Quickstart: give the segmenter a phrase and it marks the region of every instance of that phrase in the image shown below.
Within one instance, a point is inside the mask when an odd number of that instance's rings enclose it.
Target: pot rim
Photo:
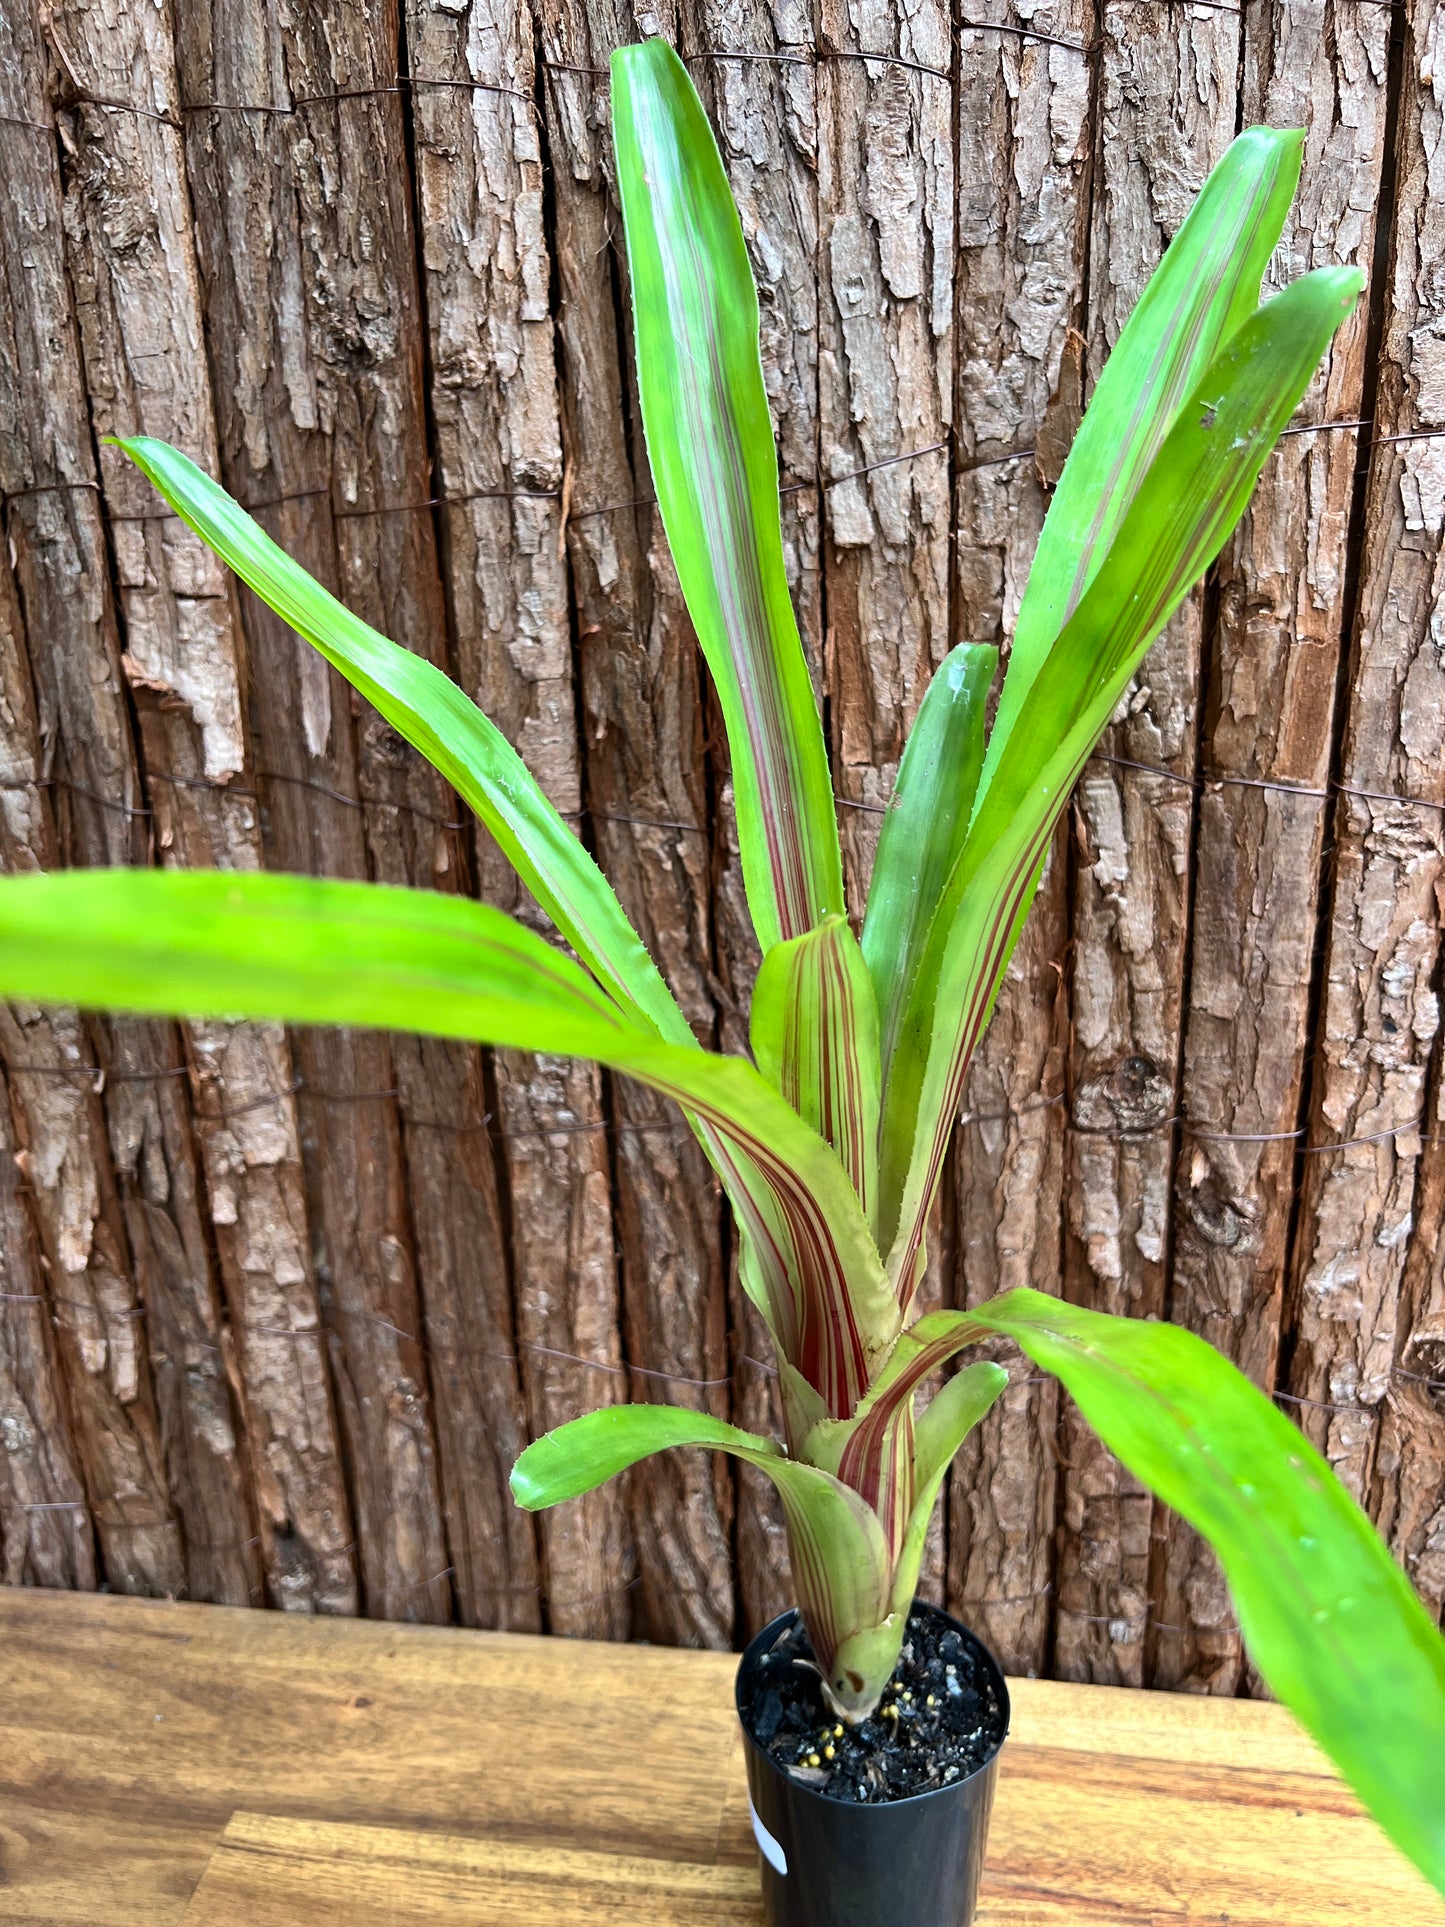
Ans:
[[[779,1779],[793,1796],[819,1801],[831,1809],[858,1815],[895,1812],[957,1793],[993,1771],[1010,1733],[1011,1705],[1006,1678],[996,1656],[979,1635],[941,1607],[916,1597],[908,1612],[924,1610],[944,1621],[982,1653],[994,1670],[1003,1712],[1003,1732],[986,1759],[973,1771],[950,1782],[895,1800],[863,1803],[843,1800],[794,1779],[768,1754],[749,1729],[740,1704],[740,1686],[745,1669],[765,1643],[773,1643],[784,1626],[800,1618],[800,1609],[795,1605],[773,1619],[750,1640],[739,1659],[734,1686],[734,1705],[744,1740],[760,1763]]]

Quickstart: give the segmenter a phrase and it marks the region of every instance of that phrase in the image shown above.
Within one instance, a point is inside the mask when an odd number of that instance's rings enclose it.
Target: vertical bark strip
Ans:
[[[0,1105],[0,1391],[0,1584],[93,1589],[97,1582],[93,1526],[70,1433],[39,1259],[39,1246],[15,1155],[16,1147],[7,1093]]]
[[[904,12],[878,0],[822,0],[818,80],[819,332],[819,450],[825,488],[827,657],[832,742],[850,910],[861,912],[877,837],[877,809],[889,796],[908,727],[949,641],[949,440],[953,398],[954,169],[949,11],[933,0]],[[869,51],[898,58],[874,62],[860,57]]]
[[[458,678],[514,743],[558,809],[577,820],[581,794],[560,498],[563,481],[531,16],[524,5],[451,9],[414,6],[409,17],[423,256],[430,339],[430,392],[439,494],[469,499],[443,511],[447,587]],[[615,1367],[620,1361],[609,1169],[600,1076],[592,1067],[504,1052],[495,1058],[495,1079],[512,1219],[513,1284],[531,1430],[542,1431],[615,1394],[613,1378],[561,1353]],[[631,1619],[621,1492],[615,1489],[591,1497],[568,1518],[550,1515],[540,1523],[553,1628],[622,1637]],[[547,930],[502,855],[482,836],[479,865],[482,896]],[[428,87],[422,77],[465,81],[461,88]]]
[[[444,618],[431,521],[413,506],[431,493],[420,385],[421,333],[397,68],[395,10],[335,5],[277,17],[257,0],[218,0],[177,14],[191,188],[206,284],[206,313],[224,478],[285,546],[377,627],[432,657],[444,650]],[[446,1201],[409,1196],[401,1117],[435,1112],[466,1080],[431,1079],[421,1047],[375,1035],[309,1031],[294,1040],[317,1280],[349,1467],[366,1609],[383,1617],[447,1619],[452,1603],[411,1222]],[[264,794],[267,859],[279,868],[453,886],[460,862],[446,790],[316,656],[249,598],[244,603],[252,667],[252,716]],[[209,103],[272,103],[281,113],[205,109]],[[440,1116],[443,1127],[481,1120]]]
[[[1336,682],[1345,627],[1345,561],[1360,434],[1348,430],[1287,436],[1267,465],[1243,525],[1219,564],[1219,623],[1205,707],[1191,978],[1180,1108],[1187,1119],[1175,1182],[1171,1318],[1202,1333],[1267,1391],[1275,1386],[1320,882]],[[1252,10],[1245,19],[1243,122],[1306,128],[1303,181],[1265,294],[1313,266],[1348,262],[1370,270],[1383,159],[1390,16],[1382,10],[1316,5]],[[1155,1593],[1159,1631],[1153,1671],[1157,1683],[1234,1694],[1245,1664],[1232,1606],[1216,1563],[1192,1531],[1160,1512]],[[1354,421],[1363,407],[1368,305],[1363,301],[1336,339],[1299,412],[1299,421]]]
[[[1072,1299],[1115,1314],[1158,1315],[1165,1310],[1177,1074],[1183,1014],[1203,599],[1197,592],[1154,646],[1075,796],[1070,1159],[1066,1183],[1066,1290]],[[1086,342],[1091,365],[1098,368],[1202,184],[1235,133],[1239,22],[1231,14],[1148,4],[1103,11]],[[1062,1429],[1065,1478],[1059,1554],[1057,1663],[1064,1677],[1142,1685],[1145,1666],[1152,1504],[1069,1408]],[[1171,775],[1145,774],[1108,758],[1165,768]]]
[[[1063,424],[1077,370],[1086,240],[1090,70],[1081,53],[1008,34],[963,31],[959,43],[955,544],[953,640],[1008,642],[1047,504],[1044,486],[1059,470],[1034,454],[1057,424],[1066,442],[1078,410]],[[953,1163],[958,1232],[954,1302],[966,1307],[1018,1284],[1059,1293],[1064,1123],[1062,1096],[1067,863],[1060,838],[970,1075]],[[1018,1367],[1003,1398],[970,1438],[951,1475],[949,1605],[984,1633],[1010,1670],[1038,1673],[1047,1665],[1056,1473],[1057,1390],[1024,1367],[1014,1347],[989,1347]],[[1000,10],[998,20],[1083,44],[1091,35],[1093,11],[1087,0],[1070,0],[1044,14]]]
[[[93,1525],[68,1416],[29,1185],[23,1177],[8,1088],[0,1093],[0,1583],[94,1588],[97,1582]],[[0,847],[6,869],[44,842],[45,791],[36,785],[34,714],[18,602],[7,558],[0,557]]]
[[[4,820],[3,868],[10,871],[52,866],[61,859],[96,863],[146,860],[146,819],[129,731],[85,391],[65,265],[57,145],[36,129],[50,124],[45,58],[38,17],[26,6],[6,15],[0,52],[0,111],[10,118],[11,159],[0,204],[0,255],[4,293],[0,388],[0,485],[16,594],[4,598],[4,687],[16,711],[6,741],[7,782],[21,785]],[[95,1036],[74,1013],[20,1006],[0,1014],[0,1052],[8,1071],[17,1164],[30,1189],[75,1438],[109,1583],[131,1592],[180,1593],[186,1585],[185,1550],[170,1495],[141,1302],[110,1159]],[[116,1026],[117,1042],[133,1072],[142,1076],[169,1067],[168,1026]]]
[[[556,541],[545,496],[555,489],[555,433],[535,120],[531,99],[530,24],[518,9],[447,9],[417,4],[407,10],[407,58],[413,76],[413,146],[429,339],[430,411],[437,435],[436,481],[442,493],[498,492],[441,512],[444,572],[465,683],[471,675],[479,626],[509,628],[508,649],[531,660],[554,654],[559,598],[546,548]],[[469,1086],[444,1099],[444,1113],[470,1125],[463,1136],[414,1126],[408,1138],[416,1227],[434,1355],[433,1376],[459,1603],[467,1623],[532,1628],[541,1625],[535,1531],[511,1504],[505,1477],[527,1436],[508,1261],[493,1146],[481,1129],[485,1091],[475,1053],[423,1044],[417,1067],[431,1066],[438,1094],[463,1073]]]
[[[128,1229],[152,1310],[158,1393],[183,1437],[180,1485],[196,1488],[186,1514],[191,1587],[201,1596],[243,1604],[260,1592],[262,1568],[273,1599],[296,1605],[348,1605],[353,1596],[350,1530],[333,1415],[316,1349],[273,1334],[318,1328],[294,1109],[273,1099],[294,1081],[290,1053],[280,1027],[188,1025],[200,1169],[189,1153],[182,1086],[174,1077],[116,1084],[110,1105],[112,1148],[126,1184]],[[103,11],[71,5],[53,14],[50,28],[70,81],[84,96],[152,102],[155,115],[116,115],[79,101],[61,123],[70,158],[64,214],[94,429],[102,436],[150,433],[177,443],[212,474],[218,464],[169,17],[164,10]],[[136,716],[163,863],[255,870],[262,860],[259,815],[244,718],[244,655],[235,596],[218,561],[162,504],[120,451],[101,446],[101,472],[124,625],[124,668]],[[206,1247],[206,1210],[215,1224],[222,1287],[237,1329],[223,1330]],[[237,1448],[227,1378],[239,1379],[247,1440]],[[212,1113],[230,1113],[237,1130],[216,1123]]]
[[[9,1090],[0,1092],[0,1583],[93,1588],[97,1582],[93,1526],[67,1412],[29,1186],[21,1174]],[[20,612],[8,558],[0,555],[0,850],[7,870],[34,847],[43,847],[46,792],[36,785],[34,711]]]
[[[1426,1604],[1439,1620],[1445,1617],[1445,1237],[1445,1161],[1440,1154],[1440,1139],[1445,1136],[1445,1093],[1437,1067],[1431,1112],[1432,1130],[1422,1162],[1416,1223],[1401,1285],[1396,1327],[1395,1364],[1380,1416],[1380,1430],[1368,1499],[1369,1510]]]
[[[1427,1105],[1427,1073],[1437,1047],[1442,890],[1445,886],[1445,691],[1440,658],[1445,437],[1392,440],[1445,426],[1445,322],[1439,271],[1442,232],[1442,14],[1429,4],[1415,10],[1407,31],[1397,152],[1398,182],[1341,780],[1323,1001],[1294,1274],[1294,1329],[1287,1388],[1301,1424],[1353,1492],[1383,1507],[1385,1524],[1430,1595],[1439,1596],[1442,1425],[1438,1385],[1441,1325],[1437,1225],[1418,1231],[1440,1199],[1438,1101]]]

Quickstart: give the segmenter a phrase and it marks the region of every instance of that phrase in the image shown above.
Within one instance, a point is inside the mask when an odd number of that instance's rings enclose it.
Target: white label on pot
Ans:
[[[750,1800],[749,1804],[753,1830],[758,1845],[764,1857],[780,1876],[786,1877],[788,1871],[786,1855],[781,1845],[763,1824]]]

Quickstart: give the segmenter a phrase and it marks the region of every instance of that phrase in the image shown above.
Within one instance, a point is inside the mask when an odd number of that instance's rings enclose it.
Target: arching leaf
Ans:
[[[478,815],[557,928],[622,1008],[674,1043],[692,1043],[690,1027],[601,872],[497,727],[439,668],[383,636],[357,617],[286,554],[232,498],[182,453],[163,442],[139,436],[120,443],[178,514],[269,607],[323,655],[435,767]]]
[[[1037,1365],[1059,1377],[1099,1436],[1137,1477],[1210,1541],[1223,1566],[1250,1654],[1270,1688],[1330,1756],[1393,1841],[1445,1893],[1445,1642],[1363,1512],[1294,1425],[1228,1361],[1196,1335],[1168,1324],[1106,1316],[1020,1288],[969,1314],[979,1328],[1013,1337]]]
[[[0,879],[0,996],[186,1016],[225,1016],[394,1028],[595,1059],[674,1098],[710,1128],[721,1172],[757,1255],[769,1314],[789,1356],[838,1417],[851,1412],[898,1327],[898,1313],[858,1201],[835,1155],[747,1061],[664,1042],[626,1017],[577,964],[506,915],[470,900],[431,892],[261,873],[100,870]]]
[[[1178,413],[1225,344],[1258,307],[1262,276],[1276,247],[1298,183],[1305,139],[1301,130],[1252,127],[1241,133],[1216,165],[1133,310],[1100,374],[1052,500],[1016,621],[1007,675],[989,748],[989,771],[997,765],[1045,657],[1097,572]]]
[[[1302,276],[1234,333],[1174,423],[1096,575],[1031,686],[1005,754],[985,767],[970,829],[932,924],[885,1081],[877,1221],[895,1281],[911,1279],[972,1048],[985,1023],[1045,859],[1053,828],[1086,761],[1148,646],[1221,547],[1242,513],[1265,460],[1363,284],[1355,269],[1328,269]]]

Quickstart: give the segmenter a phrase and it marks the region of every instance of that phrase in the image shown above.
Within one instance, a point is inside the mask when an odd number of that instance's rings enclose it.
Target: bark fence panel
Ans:
[[[1438,1028],[1444,779],[1438,649],[1445,380],[1440,365],[1441,8],[1325,0],[1231,8],[1061,0],[1046,10],[865,0],[336,0],[296,13],[245,0],[113,8],[8,0],[0,13],[0,862],[265,866],[466,891],[539,921],[488,837],[372,711],[215,565],[102,438],[139,429],[180,443],[366,619],[446,668],[493,714],[608,872],[702,1041],[742,1049],[757,957],[742,896],[726,747],[655,512],[637,401],[604,72],[614,46],[662,30],[684,51],[718,131],[761,291],[763,368],[778,430],[786,557],[825,722],[855,914],[905,734],[933,667],[957,640],[1006,642],[1051,489],[1100,360],[1208,168],[1242,122],[1307,125],[1305,186],[1269,284],[1323,261],[1357,261],[1373,280],[1215,575],[1152,655],[1074,801],[970,1083],[933,1242],[931,1301],[969,1304],[1015,1282],[1190,1324],[1227,1349],[1329,1453],[1438,1611],[1445,1599],[1445,1085]],[[665,1104],[585,1065],[365,1033],[112,1022],[22,1008],[0,1015],[0,1580],[724,1647],[782,1603],[788,1583],[771,1489],[702,1457],[658,1461],[582,1505],[533,1521],[510,1506],[505,1474],[525,1437],[609,1399],[670,1399],[764,1429],[776,1404],[761,1329],[737,1285],[730,1218],[698,1147]],[[1252,1684],[1214,1568],[1014,1356],[1011,1388],[958,1463],[925,1571],[1017,1670],[1236,1693]]]

